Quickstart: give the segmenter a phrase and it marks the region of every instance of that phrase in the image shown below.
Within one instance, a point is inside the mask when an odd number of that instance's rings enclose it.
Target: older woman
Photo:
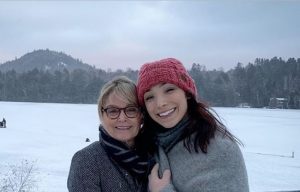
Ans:
[[[136,86],[132,81],[125,77],[118,77],[105,84],[101,90],[98,102],[98,112],[101,123],[100,128],[100,140],[93,143],[78,152],[73,156],[67,184],[70,192],[103,192],[107,191],[112,192],[123,191],[123,192],[146,191],[147,187],[147,178],[149,167],[147,155],[143,155],[141,150],[136,149],[136,138],[139,132],[141,126],[142,116],[138,103],[136,93]]]

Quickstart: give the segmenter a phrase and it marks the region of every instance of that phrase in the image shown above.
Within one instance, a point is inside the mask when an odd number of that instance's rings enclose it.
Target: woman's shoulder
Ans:
[[[241,150],[239,144],[235,141],[222,133],[217,132],[215,136],[211,141],[208,147],[208,153],[214,154],[219,157],[221,157],[227,159],[235,158],[238,159],[243,159]]]
[[[101,158],[105,152],[99,141],[96,141],[85,147],[81,149],[74,154],[73,159],[75,161],[81,161],[85,162],[87,160],[98,159],[99,157]]]
[[[217,147],[221,147],[223,146],[224,148],[233,147],[238,147],[239,149],[239,146],[237,142],[225,134],[220,132],[221,131],[217,131],[215,134],[214,138],[212,139],[212,143],[216,144],[217,145],[219,146]]]
[[[186,148],[183,141],[177,143],[169,153],[168,155],[175,156],[178,158],[178,156],[184,158],[201,159],[201,160],[206,159],[211,159],[223,161],[225,157],[228,161],[231,158],[235,158],[240,160],[243,159],[242,154],[240,147],[237,142],[220,132],[216,132],[215,136],[214,137],[210,139],[207,149],[207,153],[204,153],[199,149],[198,153],[193,150],[189,151]],[[194,134],[193,137],[195,136]]]

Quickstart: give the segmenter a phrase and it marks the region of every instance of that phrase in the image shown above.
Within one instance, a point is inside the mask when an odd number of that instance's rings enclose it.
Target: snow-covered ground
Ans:
[[[35,161],[38,169],[38,173],[37,177],[39,181],[38,191],[43,192],[67,192],[66,183],[71,159],[73,154],[78,150],[89,144],[85,142],[86,137],[93,141],[98,140],[98,127],[99,123],[96,105],[77,104],[57,104],[35,103],[0,102],[0,122],[4,116],[7,122],[7,129],[0,129],[0,176],[8,165],[18,164],[24,159]],[[241,148],[243,152],[248,172],[250,186],[251,192],[294,190],[300,190],[300,110],[259,109],[241,108],[214,108],[222,118],[224,122],[235,135],[243,141],[244,147]],[[291,157],[294,152],[294,158]]]

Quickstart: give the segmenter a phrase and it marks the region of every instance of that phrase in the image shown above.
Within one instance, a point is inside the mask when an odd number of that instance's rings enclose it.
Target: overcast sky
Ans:
[[[48,49],[65,53],[88,64],[107,70],[125,69],[129,68],[138,69],[143,63],[169,57],[174,57],[182,61],[187,68],[191,67],[194,62],[204,65],[209,69],[222,69],[226,70],[235,67],[238,62],[245,64],[254,63],[255,58],[271,58],[275,56],[284,58],[285,60],[291,57],[300,58],[300,1],[282,0],[217,1],[111,1],[44,1],[10,1],[0,0],[0,63],[12,60],[34,50],[41,49]]]

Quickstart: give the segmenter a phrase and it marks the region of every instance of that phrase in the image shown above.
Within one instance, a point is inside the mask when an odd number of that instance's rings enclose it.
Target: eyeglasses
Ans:
[[[125,114],[128,118],[133,118],[137,117],[140,111],[140,109],[138,107],[134,106],[127,106],[129,107],[122,108],[112,107],[108,107],[104,109],[105,108],[100,109],[105,112],[106,112],[107,116],[112,119],[117,119],[120,115],[121,111],[123,110]]]

